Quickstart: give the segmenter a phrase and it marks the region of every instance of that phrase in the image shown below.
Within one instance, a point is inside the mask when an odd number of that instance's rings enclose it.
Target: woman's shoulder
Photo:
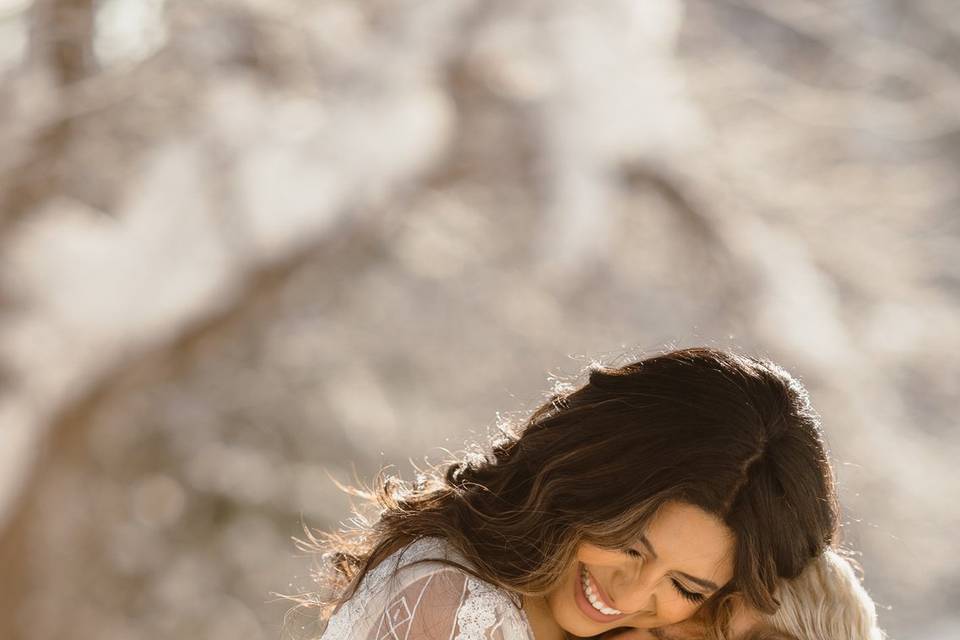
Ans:
[[[473,569],[473,565],[444,538],[436,537],[423,537],[417,539],[396,551],[388,557],[399,567],[406,567],[413,566],[418,563],[431,565],[440,564],[451,561]]]
[[[382,638],[404,638],[411,640],[421,637],[435,637],[438,630],[450,631],[445,637],[461,640],[478,640],[495,637],[505,640],[532,640],[526,617],[509,592],[478,578],[469,572],[474,566],[443,538],[421,538],[396,551],[385,559],[366,576],[354,595],[331,619],[323,640]],[[360,619],[371,621],[373,625],[357,624]]]
[[[394,584],[392,589],[403,588],[413,583],[446,585],[446,589],[435,589],[432,593],[435,597],[443,593],[454,599],[460,595],[474,599],[482,598],[488,605],[501,604],[515,604],[511,593],[476,576],[474,564],[445,539],[437,537],[423,537],[392,553],[378,568],[382,573],[377,577],[382,581],[392,580]]]

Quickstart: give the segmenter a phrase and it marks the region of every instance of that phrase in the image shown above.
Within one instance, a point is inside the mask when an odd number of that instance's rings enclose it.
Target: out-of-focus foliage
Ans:
[[[329,528],[347,516],[347,502],[326,476],[367,478],[391,462],[409,477],[408,458],[438,460],[540,402],[550,376],[565,380],[594,358],[621,360],[669,344],[713,344],[768,355],[805,379],[828,430],[846,507],[845,540],[862,554],[865,583],[882,608],[881,621],[895,639],[947,639],[959,634],[960,558],[956,553],[959,434],[954,427],[960,376],[960,191],[960,6],[948,0],[881,1],[637,0],[0,0],[0,637],[15,639],[277,638],[288,605],[270,594],[308,588],[309,562],[289,542],[302,521]]]

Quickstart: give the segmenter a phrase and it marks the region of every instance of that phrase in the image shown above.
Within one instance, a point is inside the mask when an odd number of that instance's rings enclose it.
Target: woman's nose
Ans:
[[[652,572],[640,571],[639,573],[626,578],[619,584],[616,593],[610,597],[614,600],[612,605],[619,610],[628,613],[645,613],[650,614],[654,613],[656,608],[655,595],[656,576],[652,575]]]

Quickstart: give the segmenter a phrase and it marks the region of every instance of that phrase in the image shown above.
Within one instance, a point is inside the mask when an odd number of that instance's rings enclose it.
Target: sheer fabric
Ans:
[[[440,538],[423,538],[391,555],[366,576],[354,596],[342,605],[330,619],[321,640],[534,640],[526,615],[517,607],[506,592],[451,566],[438,562],[413,562],[445,558],[470,567],[468,562]]]

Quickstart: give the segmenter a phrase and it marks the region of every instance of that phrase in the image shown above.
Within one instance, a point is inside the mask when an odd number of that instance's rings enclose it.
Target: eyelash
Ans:
[[[672,584],[680,596],[692,603],[697,604],[702,603],[706,598],[703,594],[686,590],[676,579],[671,579]],[[628,555],[634,558],[642,558],[643,554],[635,549],[631,548],[627,548],[622,550]]]
[[[704,601],[705,597],[703,594],[689,591],[683,587],[676,579],[670,579],[674,587],[681,596],[682,597],[692,603],[698,604]]]

